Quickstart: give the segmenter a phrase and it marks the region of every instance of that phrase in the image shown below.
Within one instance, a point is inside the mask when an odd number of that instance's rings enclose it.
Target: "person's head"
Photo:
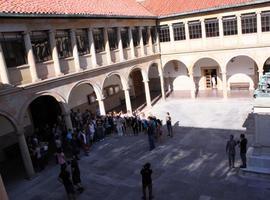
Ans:
[[[230,139],[233,140],[234,139],[234,135],[230,135]]]
[[[240,137],[242,139],[246,138],[245,137],[245,134],[241,134]]]
[[[143,167],[146,169],[150,169],[151,165],[150,163],[146,163],[146,165],[145,163]]]
[[[169,111],[168,113],[167,111],[167,115],[170,115]]]

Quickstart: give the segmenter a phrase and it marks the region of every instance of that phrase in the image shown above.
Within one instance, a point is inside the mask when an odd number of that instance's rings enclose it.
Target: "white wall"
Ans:
[[[186,66],[182,63],[177,61],[173,61],[169,62],[165,65],[164,70],[164,76],[165,78],[172,77],[177,77],[182,75],[186,75],[188,74]]]
[[[73,90],[70,97],[70,103],[69,101],[70,108],[76,107],[82,104],[88,103],[87,95],[91,94],[95,90],[93,90],[92,86],[91,86],[87,84],[83,84],[74,89]]]
[[[230,76],[238,73],[242,73],[248,75],[254,75],[254,62],[251,58],[244,56],[240,56],[233,59],[235,61],[231,62],[231,60],[227,65],[227,75]]]
[[[106,87],[112,85],[119,85],[122,90],[122,86],[120,78],[116,75],[113,75],[109,77],[105,80],[104,87]]]

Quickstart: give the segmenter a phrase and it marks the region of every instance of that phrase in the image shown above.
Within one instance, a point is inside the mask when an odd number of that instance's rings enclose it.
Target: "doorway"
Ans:
[[[206,68],[202,69],[203,73],[202,73],[205,78],[205,89],[217,89],[217,68]]]

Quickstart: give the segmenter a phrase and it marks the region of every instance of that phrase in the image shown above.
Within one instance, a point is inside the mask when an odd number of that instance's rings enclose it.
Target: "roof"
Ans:
[[[210,10],[220,9],[230,7],[235,7],[243,5],[253,4],[265,2],[270,2],[270,1],[262,0],[145,0],[142,4],[142,5],[155,15],[164,17],[169,16],[173,16],[179,14],[186,14],[200,12]]]
[[[45,16],[55,16],[59,15],[63,16],[93,16],[100,17],[104,16],[129,17],[156,17],[152,14],[149,11],[139,4],[134,0],[0,0],[0,15],[5,16],[15,16],[13,15],[21,16],[19,15],[27,16],[31,15],[36,16],[36,15]]]

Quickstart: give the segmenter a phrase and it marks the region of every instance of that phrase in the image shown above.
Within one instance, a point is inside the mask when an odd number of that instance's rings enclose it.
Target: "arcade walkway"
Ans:
[[[167,138],[151,152],[148,151],[147,137],[143,133],[139,136],[109,137],[94,146],[89,157],[82,157],[80,162],[83,182],[86,189],[84,193],[79,196],[78,200],[137,200],[141,199],[140,172],[141,166],[146,162],[151,162],[154,171],[153,178],[155,200],[226,200],[266,200],[270,195],[270,180],[265,178],[241,173],[238,168],[229,171],[225,154],[225,143],[231,133],[238,138],[241,133],[246,133],[250,144],[253,136],[254,121],[250,113],[252,109],[252,99],[206,100],[199,99],[193,100],[182,100],[169,98],[167,102],[157,104],[151,112],[164,119],[165,111],[171,112],[174,125],[175,138]],[[62,200],[66,198],[63,187],[57,180],[59,168],[55,166],[47,170],[30,181],[25,180],[8,187],[7,189],[12,200]],[[240,165],[238,153],[236,166]]]

